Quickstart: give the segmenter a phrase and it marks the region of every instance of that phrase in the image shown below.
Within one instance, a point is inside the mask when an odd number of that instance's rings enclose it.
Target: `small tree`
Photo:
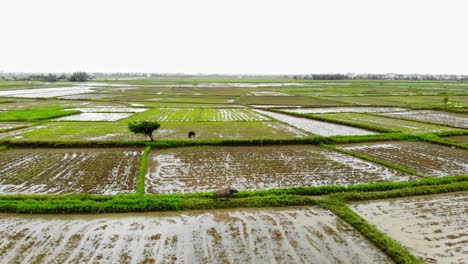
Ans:
[[[128,123],[128,127],[130,131],[136,134],[143,134],[149,137],[152,142],[153,140],[153,132],[158,129],[160,126],[159,122],[142,120],[140,121],[133,121]]]

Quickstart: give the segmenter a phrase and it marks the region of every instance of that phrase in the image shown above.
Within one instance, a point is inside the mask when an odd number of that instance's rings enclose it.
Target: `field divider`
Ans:
[[[139,170],[138,173],[137,180],[137,184],[136,193],[139,195],[144,195],[145,193],[145,177],[146,173],[147,159],[148,155],[151,150],[151,146],[146,146],[141,157]]]
[[[339,148],[335,146],[325,144],[321,144],[321,146],[338,152],[356,157],[373,163],[379,164],[392,169],[416,176],[422,178],[426,178],[426,176],[411,170],[391,163],[373,158],[369,156],[359,153],[346,150]]]

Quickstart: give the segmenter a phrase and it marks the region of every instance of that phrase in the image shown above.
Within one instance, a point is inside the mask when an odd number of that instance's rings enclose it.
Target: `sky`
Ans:
[[[93,72],[134,72],[208,74],[295,74],[318,73],[381,73],[396,72],[400,73],[459,74],[468,74],[468,0],[379,0],[326,0],[321,1],[307,0],[264,1],[260,0],[166,0],[1,0],[0,5],[0,72],[71,72],[79,70]]]

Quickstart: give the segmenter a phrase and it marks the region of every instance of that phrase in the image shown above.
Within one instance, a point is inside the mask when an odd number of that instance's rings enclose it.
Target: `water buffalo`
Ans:
[[[188,136],[188,138],[195,138],[196,134],[194,131],[189,131]]]
[[[238,190],[228,188],[224,188],[224,189],[214,191],[213,198],[213,199],[222,198],[226,198],[226,199],[228,202],[230,197],[231,198],[233,194],[238,192]]]

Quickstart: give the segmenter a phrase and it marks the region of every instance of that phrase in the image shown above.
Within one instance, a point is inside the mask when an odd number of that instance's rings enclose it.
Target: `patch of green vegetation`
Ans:
[[[56,106],[52,106],[36,108],[17,110],[13,110],[5,112],[0,112],[0,121],[38,121],[43,120],[81,113],[76,110],[66,110],[66,107],[62,106],[54,105]]]
[[[143,153],[141,158],[139,170],[137,180],[137,188],[136,193],[140,195],[144,195],[145,191],[145,178],[147,163],[147,157],[150,151],[151,151],[151,147],[150,146],[146,146]]]
[[[168,194],[151,194],[141,195],[141,193],[133,194],[111,195],[68,194],[60,195],[0,195],[0,212],[35,213],[94,213],[117,212],[154,211],[227,208],[244,207],[289,206],[294,205],[317,205],[322,198],[314,199],[311,195],[326,195],[331,194],[333,199],[341,201],[347,201],[348,193],[350,198],[359,195],[373,199],[388,195],[392,197],[411,194],[418,195],[439,193],[468,190],[468,175],[461,176],[438,178],[428,178],[420,181],[398,182],[388,182],[372,184],[363,184],[352,186],[333,186],[311,187],[266,190],[256,191],[242,191],[234,195],[229,202],[222,200],[212,200],[212,193]],[[365,193],[370,193],[367,197]]]

